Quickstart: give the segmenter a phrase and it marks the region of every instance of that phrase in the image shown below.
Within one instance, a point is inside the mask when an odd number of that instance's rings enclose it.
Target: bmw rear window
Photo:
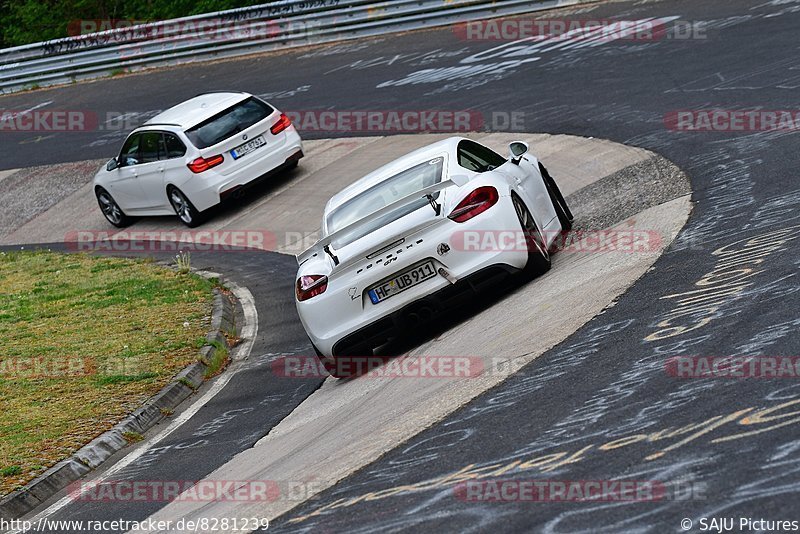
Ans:
[[[221,142],[263,120],[273,113],[274,109],[262,101],[254,97],[250,97],[195,126],[187,130],[186,134],[192,143],[199,149],[203,149]]]

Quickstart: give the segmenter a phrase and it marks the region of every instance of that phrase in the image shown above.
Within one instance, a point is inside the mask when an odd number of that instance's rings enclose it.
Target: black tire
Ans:
[[[546,273],[551,267],[551,259],[541,232],[532,215],[522,201],[516,194],[512,194],[512,201],[523,232],[524,232],[528,250],[528,261],[523,272],[532,276],[536,276]]]
[[[540,162],[539,165],[540,172],[544,180],[549,193],[550,198],[555,210],[564,233],[571,231],[573,227],[574,217],[558,186],[545,167]]]
[[[135,218],[127,216],[122,210],[110,194],[103,187],[97,187],[95,191],[98,204],[107,221],[115,227],[122,228],[129,226],[135,221]]]
[[[169,201],[178,217],[182,223],[191,228],[199,226],[204,220],[203,214],[197,210],[188,198],[177,187],[171,186],[167,189],[167,194]]]

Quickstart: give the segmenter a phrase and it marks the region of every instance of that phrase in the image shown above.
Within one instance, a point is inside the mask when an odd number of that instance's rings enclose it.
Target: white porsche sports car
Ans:
[[[337,357],[369,357],[376,349],[414,325],[428,320],[436,313],[465,298],[502,275],[525,270],[535,275],[550,269],[549,248],[561,233],[571,229],[572,215],[556,183],[523,142],[512,142],[508,159],[472,139],[453,137],[410,153],[365,176],[331,198],[324,209],[321,240],[298,256],[299,269],[296,280],[296,302],[300,318],[320,359],[333,376]]]

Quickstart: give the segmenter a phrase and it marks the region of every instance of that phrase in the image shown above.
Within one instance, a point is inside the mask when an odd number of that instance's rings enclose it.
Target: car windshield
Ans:
[[[327,229],[329,234],[336,232],[396,201],[441,181],[444,161],[444,157],[438,157],[401,172],[368,189],[349,200],[331,212],[327,218]],[[342,236],[335,245],[341,246],[357,239],[392,221],[404,216],[429,203],[427,199],[421,196],[418,201],[400,207],[368,225],[355,229],[352,235]]]
[[[203,149],[221,142],[263,120],[273,113],[274,109],[257,98],[251,97],[235,105],[187,130],[186,134],[192,143],[199,149]]]

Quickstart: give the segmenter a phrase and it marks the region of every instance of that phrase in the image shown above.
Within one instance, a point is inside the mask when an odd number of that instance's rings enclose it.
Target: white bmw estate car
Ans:
[[[571,229],[572,215],[555,181],[522,142],[511,143],[508,159],[472,139],[454,137],[415,151],[363,177],[330,199],[324,210],[321,240],[298,256],[299,268],[296,279],[296,303],[301,321],[320,359],[333,376],[337,357],[370,357],[375,349],[462,299],[471,299],[475,291],[509,273],[523,270],[535,275],[550,269],[549,249],[560,233]]]
[[[177,215],[184,224],[193,228],[204,220],[202,213],[249,184],[283,169],[295,166],[304,153],[301,138],[287,116],[253,95],[242,92],[215,92],[200,95],[175,106],[157,115],[135,130],[127,137],[118,156],[110,160],[94,177],[94,191],[103,214],[112,225],[122,227],[131,224],[136,216]]]

